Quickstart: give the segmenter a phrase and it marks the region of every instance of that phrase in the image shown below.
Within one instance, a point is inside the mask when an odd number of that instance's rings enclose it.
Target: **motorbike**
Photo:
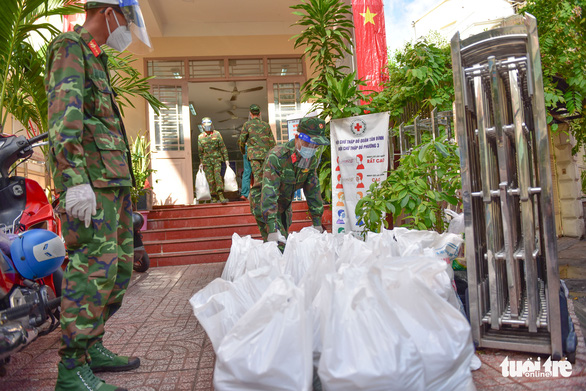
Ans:
[[[29,159],[33,154],[33,148],[42,145],[40,142],[47,137],[47,133],[28,139],[22,136],[0,134],[0,377],[6,373],[5,366],[9,361],[10,356],[20,350],[41,335],[48,333],[59,327],[59,309],[61,292],[62,272],[61,266],[65,260],[66,252],[60,233],[61,225],[56,213],[40,185],[36,181],[15,175],[9,170],[17,163],[21,163]]]
[[[144,220],[143,216],[139,213],[133,211],[133,215],[132,217],[133,221],[134,243],[134,258],[133,269],[138,272],[145,272],[149,269],[150,265],[149,257],[145,249],[143,244],[142,239],[141,229],[144,224]]]

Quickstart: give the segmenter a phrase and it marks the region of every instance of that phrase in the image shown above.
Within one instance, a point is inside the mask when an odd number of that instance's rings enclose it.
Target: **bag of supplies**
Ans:
[[[209,185],[202,167],[200,167],[196,176],[196,181],[195,185],[196,189],[196,198],[198,201],[211,200],[211,196],[209,188]]]
[[[235,174],[231,167],[227,164],[224,176],[224,191],[227,192],[234,192],[238,191],[238,185]]]

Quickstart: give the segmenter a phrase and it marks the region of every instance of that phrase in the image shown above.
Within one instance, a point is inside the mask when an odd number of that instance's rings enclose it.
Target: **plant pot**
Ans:
[[[136,209],[139,210],[147,210],[147,195],[145,194],[141,194],[138,196],[138,200],[136,205]]]

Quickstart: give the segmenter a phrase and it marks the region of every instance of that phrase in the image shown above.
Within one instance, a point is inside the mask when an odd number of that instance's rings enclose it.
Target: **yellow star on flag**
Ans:
[[[366,13],[360,13],[360,15],[364,17],[364,25],[368,24],[366,23],[372,23],[374,26],[375,24],[373,18],[378,14],[374,13],[371,13],[368,7],[367,8]]]

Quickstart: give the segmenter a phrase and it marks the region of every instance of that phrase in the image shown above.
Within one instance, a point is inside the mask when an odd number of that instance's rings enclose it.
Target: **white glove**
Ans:
[[[286,238],[278,231],[270,233],[269,232],[267,239],[268,242],[279,242],[285,244],[286,244]]]
[[[318,232],[323,233],[324,231],[323,227],[321,225],[319,226],[312,226],[312,228],[313,228],[318,231]]]
[[[85,222],[86,229],[90,224],[92,215],[96,214],[96,199],[95,194],[90,184],[83,184],[81,185],[73,186],[66,191],[65,202],[66,213],[72,217],[76,218]]]

